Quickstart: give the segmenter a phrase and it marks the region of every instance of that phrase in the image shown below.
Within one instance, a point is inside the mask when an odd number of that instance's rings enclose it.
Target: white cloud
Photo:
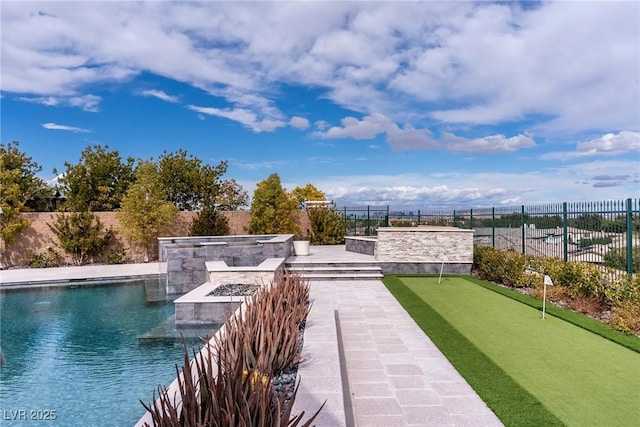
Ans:
[[[70,106],[79,107],[85,111],[94,112],[99,112],[99,104],[102,98],[100,96],[92,95],[85,95],[83,96],[76,96],[68,98],[68,102]]]
[[[392,124],[387,130],[387,142],[393,150],[421,150],[434,149],[438,147],[437,142],[431,138],[429,130],[423,129],[415,129],[410,125],[405,125],[403,129],[399,128],[396,124]]]
[[[394,207],[433,209],[440,207],[466,208],[473,207],[486,207],[502,205],[551,203],[567,201],[579,201],[625,199],[636,192],[640,177],[636,162],[629,160],[611,160],[579,163],[556,168],[549,168],[536,171],[492,172],[477,172],[455,171],[448,173],[428,173],[343,175],[324,177],[313,181],[316,186],[340,205],[390,205]]]
[[[204,107],[192,105],[188,105],[187,108],[193,111],[208,115],[222,117],[242,124],[257,133],[265,131],[269,132],[281,127],[285,126],[285,122],[280,120],[264,119],[258,119],[257,115],[251,110],[240,108],[231,109],[229,108],[221,109],[213,107]]]
[[[386,131],[386,128],[392,124],[389,118],[379,113],[366,116],[361,120],[354,117],[346,117],[341,119],[342,127],[335,126],[331,127],[325,132],[316,134],[324,138],[343,138],[366,139],[373,139],[378,135]]]
[[[632,151],[640,151],[640,132],[623,131],[617,134],[608,133],[600,137],[583,142],[578,143],[576,148],[578,152],[585,155],[589,155],[607,153],[616,153]]]
[[[444,133],[442,140],[448,150],[454,152],[473,152],[496,153],[504,153],[513,152],[525,148],[530,148],[536,145],[532,137],[524,135],[519,135],[508,138],[503,135],[493,135],[485,137],[472,139],[459,137],[449,133]]]
[[[72,126],[62,125],[54,123],[45,123],[41,125],[43,128],[51,130],[59,130],[68,131],[76,133],[89,133],[90,131],[86,129],[81,128]]]
[[[275,170],[288,164],[288,161],[280,160],[266,160],[259,162],[248,162],[233,160],[230,162],[235,166],[242,169],[249,170],[271,169]]]
[[[518,2],[193,2],[75,2],[72,8],[62,2],[5,2],[2,15],[3,43],[2,90],[56,105],[57,99],[85,96],[88,85],[127,81],[144,72],[182,82],[224,98],[231,107],[224,114],[255,114],[255,120],[243,123],[256,132],[279,128],[295,111],[283,115],[277,101],[280,85],[313,87],[327,101],[367,117],[381,114],[393,123],[408,123],[414,130],[428,128],[435,131],[434,125],[523,124],[516,132],[532,131],[542,136],[557,132],[573,135],[596,131],[601,133],[639,130],[640,52],[636,43],[640,35],[639,2],[544,2],[525,8]],[[355,127],[350,122],[334,129],[333,134],[366,139],[388,125],[367,120]],[[95,112],[98,103],[80,99],[67,103]],[[572,19],[571,31],[567,31],[567,15]]]
[[[78,107],[86,111],[93,112],[99,112],[99,105],[102,99],[100,96],[89,94],[89,95],[65,97],[55,97],[51,96],[47,97],[16,97],[17,100],[32,103],[48,106],[58,106],[60,107],[65,106]]]
[[[297,129],[304,130],[308,129],[310,125],[309,120],[305,118],[296,116],[294,116],[289,120],[289,125]]]
[[[60,104],[60,100],[58,98],[54,97],[17,97],[16,99],[21,101],[38,104],[48,106],[56,106]]]
[[[585,157],[614,155],[640,151],[640,132],[622,131],[616,134],[609,133],[586,141],[578,142],[575,151],[560,151],[547,153],[541,156],[541,160],[562,160],[562,161]]]
[[[153,97],[154,97],[170,103],[176,103],[180,101],[178,97],[176,96],[170,95],[161,90],[155,90],[151,89],[153,90],[145,90],[140,93],[144,96]]]

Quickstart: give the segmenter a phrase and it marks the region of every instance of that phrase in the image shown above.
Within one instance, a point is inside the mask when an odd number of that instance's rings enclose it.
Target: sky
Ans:
[[[43,167],[40,177],[51,181],[66,163],[77,164],[86,146],[103,145],[127,158],[148,159],[182,149],[211,165],[228,161],[227,179],[236,179],[249,193],[273,172],[279,175],[287,191],[310,182],[341,206],[388,205],[394,208],[463,208],[636,198],[640,196],[640,1],[488,2],[446,1],[357,2],[333,1],[248,2],[1,1],[0,142],[19,141],[21,150]]]

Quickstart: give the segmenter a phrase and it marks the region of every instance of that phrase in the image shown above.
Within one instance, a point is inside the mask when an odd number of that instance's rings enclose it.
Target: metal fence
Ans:
[[[346,207],[340,208],[344,216],[347,236],[373,236],[377,235],[377,227],[389,227],[389,207],[370,206],[364,207]]]
[[[455,210],[444,210],[390,211],[388,207],[343,208],[347,229],[347,235],[375,235],[377,227],[393,226],[444,225],[474,230],[474,243],[504,250],[510,249],[536,256],[558,257],[566,261],[581,261],[614,268],[631,274],[640,272],[640,199],[589,202],[569,202],[540,205],[528,205]]]

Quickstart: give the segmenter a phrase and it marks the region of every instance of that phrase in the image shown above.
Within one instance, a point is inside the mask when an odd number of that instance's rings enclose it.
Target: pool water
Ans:
[[[168,385],[175,377],[175,365],[183,365],[183,344],[139,345],[137,337],[165,321],[174,314],[173,303],[146,304],[144,283],[132,284],[8,292],[0,294],[0,343],[6,364],[0,370],[0,425],[119,426],[132,426],[145,412],[139,400],[150,403],[158,385]]]

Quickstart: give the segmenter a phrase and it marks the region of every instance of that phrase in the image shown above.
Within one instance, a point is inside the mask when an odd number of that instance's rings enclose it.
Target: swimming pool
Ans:
[[[0,370],[0,425],[119,426],[133,425],[145,412],[139,400],[149,403],[158,384],[167,385],[175,378],[175,364],[184,361],[182,344],[139,345],[138,337],[166,321],[174,314],[173,303],[146,304],[144,282],[131,284],[7,292],[0,294],[0,343],[6,362]]]

